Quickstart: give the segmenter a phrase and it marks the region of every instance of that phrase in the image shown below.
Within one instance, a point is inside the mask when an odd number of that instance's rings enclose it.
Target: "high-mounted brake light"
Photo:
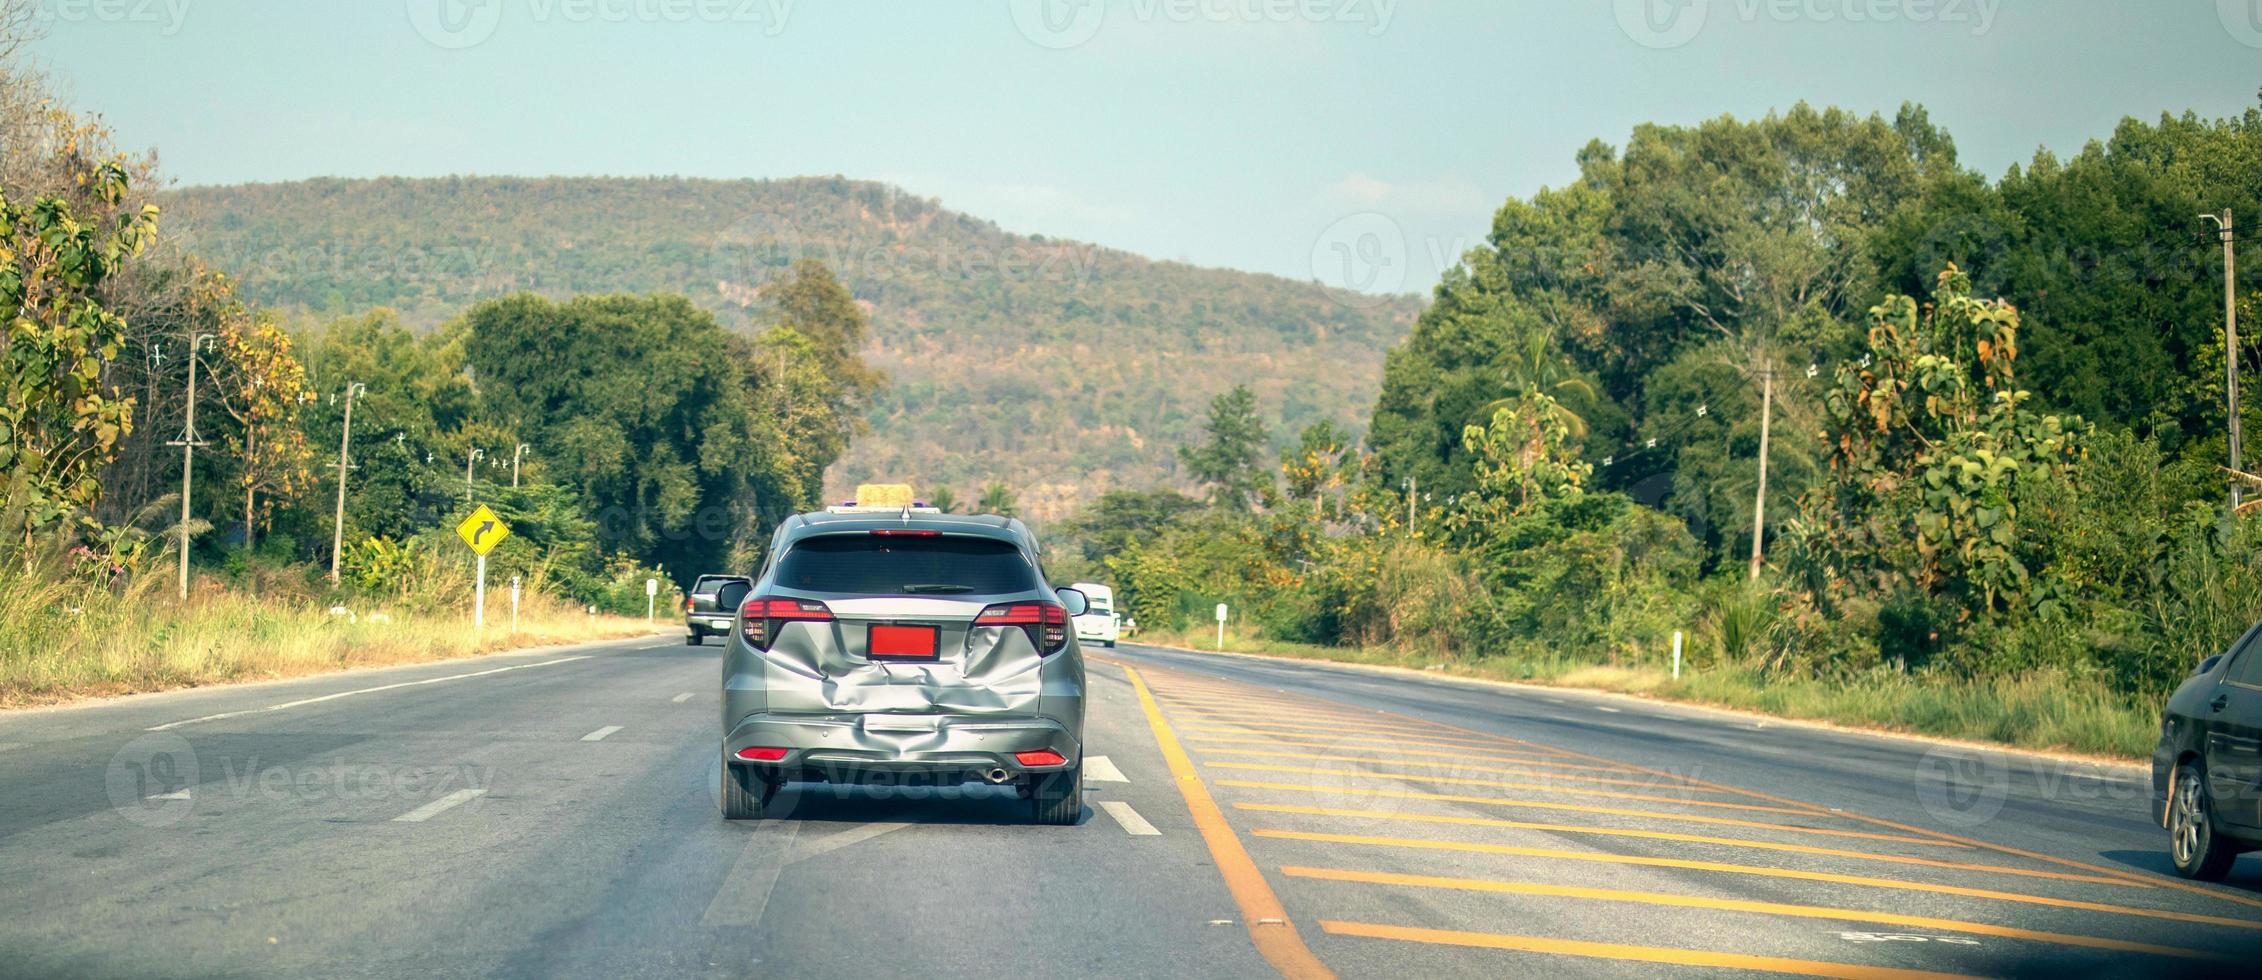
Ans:
[[[937,538],[942,536],[942,532],[935,530],[896,529],[876,529],[869,532],[873,537]]]
[[[1053,603],[1031,602],[993,605],[983,610],[977,617],[974,625],[980,627],[1021,626],[1028,632],[1032,643],[1042,655],[1051,655],[1065,648],[1068,641],[1068,617],[1064,607]]]
[[[740,609],[740,631],[745,642],[758,649],[767,650],[774,637],[778,625],[787,622],[829,622],[835,618],[825,603],[814,600],[755,598],[748,600]]]

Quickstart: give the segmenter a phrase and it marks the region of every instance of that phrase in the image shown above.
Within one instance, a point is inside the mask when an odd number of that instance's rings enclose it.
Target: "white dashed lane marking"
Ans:
[[[585,742],[591,742],[602,741],[610,735],[622,730],[622,726],[606,726],[583,736],[581,740]]]
[[[1084,777],[1087,781],[1098,782],[1129,782],[1129,780],[1107,756],[1089,756],[1084,763]]]
[[[695,696],[693,692],[684,692],[673,697],[671,701],[678,704],[687,702]]]
[[[1101,810],[1106,813],[1120,825],[1129,836],[1160,836],[1161,832],[1135,811],[1129,803],[1121,801],[1100,801],[1095,804]]]
[[[173,792],[149,796],[145,799],[153,801],[191,800],[191,790],[183,789]]]
[[[154,732],[167,730],[188,725],[237,717],[264,712],[285,710],[359,695],[465,679],[590,659],[586,656],[574,656],[535,663],[524,664],[345,691],[257,708],[215,714],[152,726],[144,730]]]
[[[439,814],[485,794],[485,789],[462,789],[454,792],[398,817],[394,818],[394,822],[424,822]]]

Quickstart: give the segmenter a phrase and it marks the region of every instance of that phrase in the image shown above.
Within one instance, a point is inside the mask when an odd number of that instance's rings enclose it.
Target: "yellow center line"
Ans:
[[[2215,961],[2229,961],[2229,957],[2198,950],[2092,936],[2039,931],[1972,921],[1828,907],[1648,892],[1464,878],[1286,866],[1280,870],[1288,877],[1335,881],[1601,901],[1740,912],[1947,931],[2081,947]]]
[[[1965,871],[2140,888],[2154,886],[2109,877],[1956,862],[1852,850],[1671,832],[1502,820],[1488,818],[1243,802],[1234,804],[1239,810],[1529,830],[1544,832],[1621,837],[1717,845]]]
[[[1333,770],[1222,762],[1209,762],[1210,768],[1218,768],[1288,774],[1324,775],[1353,779],[1369,779],[1513,789],[1689,806],[1811,816],[1808,810],[1667,796],[1487,779],[1365,773],[1351,770]]]
[[[1853,980],[1962,980],[1964,975],[1734,953],[1614,944],[1487,933],[1441,930],[1327,920],[1319,923],[1328,934],[1555,955],[1684,966],[1697,966]]]
[[[1698,815],[1509,798],[1365,788],[1355,790],[1299,784],[1230,779],[1218,779],[1216,785],[1237,788],[1348,795],[1497,806],[1507,808],[1622,816],[1715,826],[1729,826],[1845,838],[1959,849],[1964,849],[1964,845],[1918,837]]]
[[[1177,787],[1241,915],[1254,946],[1272,967],[1286,980],[1333,980],[1334,975],[1310,950],[1210,794],[1137,669],[1123,667],[1139,698],[1144,712]]]
[[[1252,831],[1253,837],[1492,854],[1639,866],[1660,867],[1834,883],[2021,903],[2246,929],[2262,929],[2262,922],[1984,889],[1809,871],[1680,859],[1399,838],[1301,832],[1260,828]]]

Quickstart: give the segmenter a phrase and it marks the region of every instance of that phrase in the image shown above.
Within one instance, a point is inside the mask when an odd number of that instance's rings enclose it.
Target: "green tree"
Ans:
[[[1017,517],[1017,499],[1011,488],[1002,482],[991,482],[983,488],[976,508],[979,513],[1004,517]]]
[[[1263,456],[1270,438],[1257,410],[1255,394],[1247,385],[1239,385],[1212,400],[1204,430],[1208,440],[1199,446],[1181,447],[1180,455],[1194,481],[1208,488],[1211,505],[1230,511],[1246,512],[1262,501],[1272,489],[1270,477],[1263,465]]]
[[[6,487],[8,531],[26,532],[78,514],[83,521],[102,495],[100,475],[131,426],[133,401],[104,389],[104,367],[118,357],[125,337],[126,321],[103,307],[99,297],[104,283],[155,236],[157,210],[152,206],[115,224],[83,221],[70,202],[53,196],[20,203],[0,189],[0,307],[13,309],[7,342],[0,354],[0,484]],[[87,167],[82,173],[87,195],[100,204],[113,205],[124,198],[130,182],[124,167],[114,162]]]
[[[952,489],[945,485],[936,485],[927,491],[927,500],[928,504],[944,513],[956,513],[958,506],[958,502]]]

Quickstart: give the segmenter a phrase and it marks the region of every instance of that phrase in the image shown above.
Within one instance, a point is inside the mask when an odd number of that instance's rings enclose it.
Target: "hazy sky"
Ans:
[[[2262,0],[919,0],[39,0],[49,35],[32,50],[78,106],[104,114],[129,145],[153,145],[180,183],[271,181],[324,175],[665,174],[729,177],[834,174],[891,181],[1014,230],[1079,238],[1159,257],[1334,281],[1375,289],[1426,290],[1439,264],[1480,239],[1498,202],[1570,178],[1574,151],[1595,136],[1620,145],[1635,123],[1758,115],[1803,100],[1889,114],[1906,99],[1921,102],[1954,134],[1966,163],[1994,175],[2045,145],[2064,152],[2107,134],[2120,117],[2191,109],[2215,117],[2251,107],[2262,84]]]

